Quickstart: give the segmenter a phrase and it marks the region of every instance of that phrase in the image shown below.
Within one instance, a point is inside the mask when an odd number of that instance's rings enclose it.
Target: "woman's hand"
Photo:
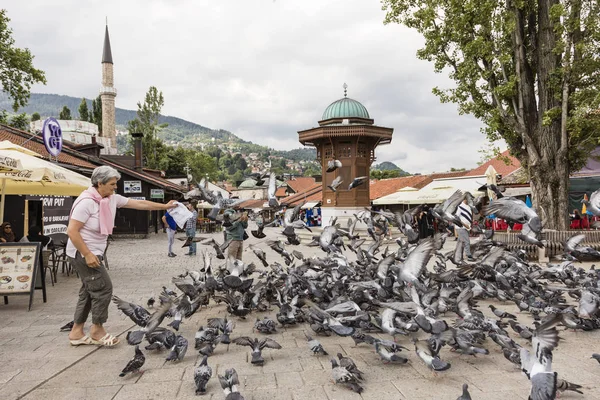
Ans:
[[[168,210],[173,208],[176,207],[176,202],[175,200],[171,200],[166,204],[165,205],[165,209]]]
[[[0,242],[6,243],[6,240],[4,238],[0,238]]]
[[[86,264],[91,268],[97,268],[100,266],[100,262],[98,258],[94,253],[90,252],[85,257]]]

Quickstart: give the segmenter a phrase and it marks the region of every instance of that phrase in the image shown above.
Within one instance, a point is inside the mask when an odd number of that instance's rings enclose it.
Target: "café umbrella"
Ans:
[[[1,141],[0,146],[0,191],[1,195],[0,204],[0,221],[4,220],[4,213],[5,195],[43,195],[66,196],[77,196],[91,185],[90,179],[51,162],[40,158],[39,154],[7,141]]]

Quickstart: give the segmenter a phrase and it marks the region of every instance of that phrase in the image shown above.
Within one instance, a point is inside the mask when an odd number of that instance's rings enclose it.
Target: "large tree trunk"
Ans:
[[[569,178],[568,173],[565,173],[566,165],[562,165],[553,158],[549,157],[545,160],[541,160],[536,165],[532,165],[529,170],[532,193],[532,202],[534,208],[542,220],[545,229],[568,230],[568,192]]]

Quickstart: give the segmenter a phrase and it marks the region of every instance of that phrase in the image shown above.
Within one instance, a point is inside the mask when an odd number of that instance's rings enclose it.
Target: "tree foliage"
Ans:
[[[167,126],[166,124],[159,124],[160,111],[164,105],[164,98],[162,93],[156,87],[151,86],[145,96],[144,103],[138,102],[137,117],[127,123],[127,128],[130,133],[135,132],[144,134],[142,141],[143,145],[143,155],[146,165],[150,168],[158,168],[166,155],[166,147],[158,135],[161,129]]]
[[[102,132],[102,106],[101,97],[99,94],[98,97],[92,100],[92,106],[91,110],[88,110],[88,118],[89,122],[97,125],[99,132]]]
[[[12,29],[9,28],[8,24],[10,20],[6,14],[6,10],[0,8],[0,81],[3,90],[13,101],[12,107],[14,111],[26,105],[30,94],[31,86],[36,83],[46,83],[44,71],[34,68],[33,63],[33,56],[27,48],[21,49],[14,46],[14,40],[12,37]]]
[[[63,107],[59,114],[59,119],[62,120],[71,120],[72,118],[70,109],[66,106],[63,106]]]
[[[593,148],[597,146],[600,118],[597,110],[600,104],[599,88],[600,78],[600,4],[595,0],[382,0],[387,13],[385,23],[400,23],[417,30],[425,38],[425,46],[416,53],[419,58],[433,62],[436,73],[447,71],[456,84],[453,88],[434,88],[433,92],[444,102],[456,102],[460,113],[472,114],[485,123],[484,132],[492,142],[503,138],[512,152],[530,172],[534,206],[549,229],[566,229],[568,210],[567,194],[569,172],[580,169]]]
[[[78,109],[79,115],[79,120],[84,121],[88,121],[89,117],[87,102],[86,98],[82,98],[81,102]]]
[[[29,118],[26,113],[20,113],[22,114],[18,114],[11,117],[9,123],[8,121],[8,125],[21,130],[25,131],[29,131]]]
[[[31,116],[31,120],[32,122],[40,120],[41,118],[40,114],[38,112],[34,112]]]

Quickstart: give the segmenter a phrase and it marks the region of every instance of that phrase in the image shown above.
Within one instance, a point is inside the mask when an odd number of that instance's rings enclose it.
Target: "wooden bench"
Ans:
[[[558,231],[542,231],[541,240],[545,240],[546,245],[543,250],[544,257],[552,257],[563,253],[564,249],[563,244],[568,238],[578,234],[585,234],[585,238],[581,244],[600,250],[600,231],[594,230],[580,230]],[[539,248],[535,245],[526,243],[517,237],[522,232],[495,232],[493,239],[502,242],[506,244],[507,249],[512,250],[525,250],[530,259],[539,260]]]

